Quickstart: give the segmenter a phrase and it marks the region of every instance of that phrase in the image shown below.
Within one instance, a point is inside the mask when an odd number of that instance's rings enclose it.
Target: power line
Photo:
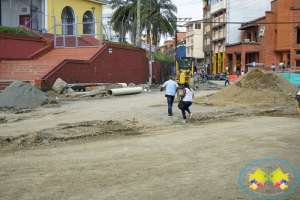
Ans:
[[[258,22],[260,23],[252,22],[218,22],[216,23],[229,24],[249,24],[253,25],[266,24],[287,24],[300,23],[300,19],[297,23],[297,21],[295,22]],[[200,23],[207,24],[212,24],[217,22],[202,22]],[[180,21],[183,22],[191,22],[189,21]],[[175,21],[169,21],[172,22],[177,22]]]

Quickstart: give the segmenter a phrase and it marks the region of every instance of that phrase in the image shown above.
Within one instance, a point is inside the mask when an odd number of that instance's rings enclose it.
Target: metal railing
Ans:
[[[100,19],[99,21],[89,22],[78,22],[77,17],[76,18],[74,23],[62,24],[56,24],[56,20],[54,26],[54,48],[68,48],[87,47],[96,47],[94,46],[79,46],[78,43],[78,38],[82,36],[92,36],[96,38],[98,35],[99,37],[99,45],[97,46],[101,46],[102,44],[102,29],[103,25],[102,22],[102,18],[100,14]],[[90,23],[93,27],[94,25],[94,30],[90,30],[94,32],[95,33],[82,34],[78,34],[78,26],[80,25],[84,26],[85,25],[89,25]],[[69,37],[74,37],[75,39],[75,46],[70,47],[72,46],[67,47],[66,44],[66,38],[68,38]],[[57,39],[61,37],[63,42],[62,45],[58,45]],[[70,27],[74,30],[70,31],[73,33],[71,34],[67,34],[67,31]],[[59,26],[62,32],[62,35],[57,34],[58,30]],[[99,28],[99,33],[96,33],[96,28],[97,24]]]

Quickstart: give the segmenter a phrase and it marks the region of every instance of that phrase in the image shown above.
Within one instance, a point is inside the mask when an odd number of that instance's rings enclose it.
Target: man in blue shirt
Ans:
[[[178,84],[174,81],[172,76],[169,76],[169,80],[164,83],[161,87],[161,91],[164,89],[162,88],[166,88],[166,94],[165,96],[167,97],[168,107],[168,115],[171,116],[172,116],[172,107],[174,99],[176,93],[179,88]]]

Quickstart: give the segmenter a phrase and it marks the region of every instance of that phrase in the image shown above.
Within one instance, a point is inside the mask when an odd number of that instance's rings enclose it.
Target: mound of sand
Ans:
[[[41,91],[27,83],[20,81],[14,81],[13,83],[2,92],[0,94],[0,108],[11,108],[18,109],[33,108],[47,104],[57,104],[57,102],[51,98],[45,93]]]
[[[272,71],[270,72],[260,69],[254,69],[237,79],[235,83],[228,86],[211,96],[209,99],[213,105],[230,105],[234,104],[247,105],[258,107],[261,107],[272,104],[277,103],[288,106],[292,106],[296,105],[295,99],[293,99],[298,89],[287,80],[279,74]]]
[[[271,71],[267,71],[260,69],[257,68],[252,70],[239,78],[235,81],[235,85],[242,88],[255,90],[258,91],[262,91],[264,90],[269,91],[278,92],[286,94],[293,94],[293,95],[297,92],[297,88],[281,75],[275,72]]]

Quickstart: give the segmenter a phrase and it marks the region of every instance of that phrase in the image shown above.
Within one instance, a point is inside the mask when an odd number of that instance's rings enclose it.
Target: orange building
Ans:
[[[300,67],[300,25],[299,21],[300,17],[300,0],[275,0],[271,2],[271,11],[266,12],[265,16],[243,24],[239,30],[242,30],[241,42],[230,45],[226,45],[226,56],[225,60],[226,66],[232,66],[225,69],[232,74],[236,74],[238,70],[246,72],[251,69],[253,62],[260,63],[264,63],[264,69],[269,69],[273,63],[277,66],[280,61],[285,61],[287,66],[293,69]],[[235,67],[238,65],[242,66],[238,69]]]

